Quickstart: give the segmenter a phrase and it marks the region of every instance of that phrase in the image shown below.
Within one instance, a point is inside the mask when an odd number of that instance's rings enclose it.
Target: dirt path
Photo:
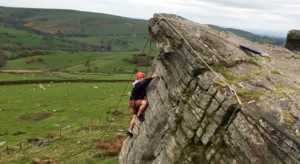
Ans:
[[[133,80],[102,80],[84,79],[46,79],[44,80],[26,80],[8,81],[0,81],[0,85],[15,85],[30,84],[34,84],[51,83],[96,83],[113,82],[128,82]]]
[[[37,73],[41,73],[44,71],[40,70],[1,70],[0,68],[0,73],[9,73],[22,74]]]

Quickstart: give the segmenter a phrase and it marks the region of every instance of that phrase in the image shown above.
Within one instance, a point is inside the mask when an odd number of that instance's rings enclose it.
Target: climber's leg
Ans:
[[[129,136],[129,137],[133,137],[133,128],[135,124],[136,115],[134,114],[130,123],[130,126],[127,133]]]
[[[143,114],[144,110],[147,108],[148,104],[147,100],[141,100],[141,106],[139,108],[137,115],[138,116],[142,114]]]
[[[132,130],[133,130],[133,128],[135,124],[136,115],[133,115],[133,116],[131,120],[129,129]]]

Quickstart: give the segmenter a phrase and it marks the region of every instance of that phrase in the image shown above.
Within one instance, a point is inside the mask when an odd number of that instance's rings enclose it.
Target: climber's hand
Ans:
[[[155,73],[153,73],[152,76],[152,78],[155,78],[159,76]]]

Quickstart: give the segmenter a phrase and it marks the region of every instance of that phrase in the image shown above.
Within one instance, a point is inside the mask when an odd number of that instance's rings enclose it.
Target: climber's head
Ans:
[[[138,72],[136,75],[136,80],[139,80],[145,78],[145,74],[142,72]]]

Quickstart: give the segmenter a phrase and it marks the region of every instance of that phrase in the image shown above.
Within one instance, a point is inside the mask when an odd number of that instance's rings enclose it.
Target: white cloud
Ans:
[[[0,5],[5,6],[25,7],[44,8],[74,9],[76,10],[96,12],[111,14],[135,18],[149,19],[154,13],[159,12],[173,13],[202,23],[221,25],[224,26],[245,29],[257,29],[275,31],[286,32],[290,29],[300,29],[300,0],[263,0],[265,1],[259,0],[116,0],[112,1],[106,0],[38,0],[1,0]]]

